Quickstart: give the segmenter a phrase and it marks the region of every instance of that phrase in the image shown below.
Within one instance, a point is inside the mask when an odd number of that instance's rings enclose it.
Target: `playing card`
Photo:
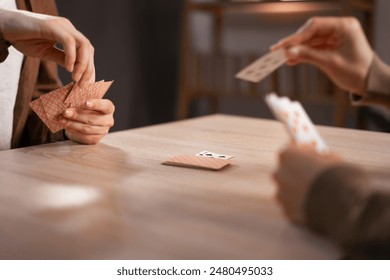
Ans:
[[[295,143],[312,145],[317,151],[323,153],[329,150],[325,142],[321,137],[305,111],[300,103],[296,101],[292,102],[289,98],[285,97],[279,97],[274,93],[266,95],[265,100],[275,117],[284,124],[288,132]]]
[[[113,81],[106,82],[103,80],[88,85],[88,86],[84,88],[78,87],[80,86],[75,85],[67,97],[65,101],[65,102],[71,104],[70,107],[80,108],[85,106],[85,102],[89,99],[101,99],[105,94],[113,82]]]
[[[236,74],[236,79],[237,78],[253,82],[258,82],[270,74],[287,61],[284,49],[279,49],[275,51],[272,51],[261,57],[251,64]]]
[[[66,125],[59,123],[60,117],[67,108],[84,108],[85,102],[89,99],[101,99],[110,87],[112,82],[99,81],[91,84],[82,89],[72,83],[46,94],[42,95],[39,99],[32,101],[29,105],[40,118],[53,133],[65,128]]]
[[[46,94],[42,95],[40,98],[47,116],[49,119],[57,121],[60,115],[62,115],[65,109],[68,108],[68,105],[64,103],[65,100],[73,87],[74,83],[70,83],[65,86]]]
[[[37,99],[29,103],[29,105],[40,118],[50,130],[54,133],[64,128],[64,125],[60,123],[57,121],[49,119],[44,109],[41,99]]]
[[[325,142],[320,135],[312,122],[300,103],[295,101],[292,104],[293,111],[291,123],[291,128],[294,135],[297,143],[306,143],[312,145],[317,151],[322,152],[328,152],[329,149]]]
[[[215,158],[227,160],[234,157],[235,156],[230,155],[227,155],[219,154],[207,151],[204,151],[197,153],[196,156],[212,158]]]
[[[231,164],[227,160],[215,158],[203,157],[192,155],[180,155],[171,158],[161,163],[164,165],[170,165],[182,167],[186,167],[203,169],[214,170],[219,170]]]

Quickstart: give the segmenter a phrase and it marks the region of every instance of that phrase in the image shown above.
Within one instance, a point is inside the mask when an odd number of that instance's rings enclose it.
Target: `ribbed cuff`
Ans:
[[[350,94],[350,99],[352,104],[357,106],[366,105],[382,105],[390,107],[390,66],[387,65],[375,54],[372,64],[371,64],[367,80],[367,85],[365,93],[361,94],[353,93]]]

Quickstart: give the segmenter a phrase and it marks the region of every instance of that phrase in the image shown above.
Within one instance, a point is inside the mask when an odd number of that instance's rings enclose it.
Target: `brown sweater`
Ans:
[[[55,63],[29,57],[24,57],[18,88],[14,112],[13,132],[11,148],[15,148],[57,141],[65,139],[63,130],[53,135],[33,111],[29,108],[28,103],[40,97],[40,96],[61,86],[57,71],[57,66]],[[18,9],[53,15],[57,15],[57,9],[54,1],[50,0],[16,0]],[[7,50],[0,47],[0,58],[6,58]]]
[[[306,217],[309,227],[332,239],[342,246],[348,258],[365,259],[390,259],[390,174],[369,174],[357,167],[349,164],[344,164],[327,169],[318,176],[313,183],[306,199],[305,209]],[[361,96],[353,94],[353,103],[357,105],[380,104],[390,107],[390,67],[386,65],[376,55],[367,80],[367,92]]]

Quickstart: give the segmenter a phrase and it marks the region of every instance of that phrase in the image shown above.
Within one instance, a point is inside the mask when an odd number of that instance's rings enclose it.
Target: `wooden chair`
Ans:
[[[231,95],[244,97],[251,96],[263,96],[266,92],[275,91],[282,95],[287,95],[304,102],[333,103],[335,107],[334,120],[334,125],[342,127],[345,123],[346,115],[349,109],[348,94],[340,94],[341,90],[335,87],[320,71],[309,65],[302,65],[293,68],[283,67],[276,71],[260,84],[252,84],[234,79],[236,72],[261,55],[261,53],[240,55],[225,54],[222,47],[222,40],[224,16],[230,13],[253,13],[268,5],[270,1],[254,2],[245,1],[235,2],[224,0],[197,3],[190,0],[186,0],[183,22],[180,82],[177,109],[177,119],[189,118],[189,108],[192,103],[201,99],[207,99],[211,105],[211,112],[217,112],[221,98]],[[195,12],[206,12],[212,15],[214,43],[213,48],[209,53],[198,53],[192,49],[190,42],[191,33],[190,26],[190,15]],[[369,39],[371,34],[372,22],[373,1],[352,0],[344,1],[312,1],[313,13],[327,9],[335,11],[341,15],[352,15],[357,11],[362,13]],[[289,82],[288,89],[283,88],[283,82]]]

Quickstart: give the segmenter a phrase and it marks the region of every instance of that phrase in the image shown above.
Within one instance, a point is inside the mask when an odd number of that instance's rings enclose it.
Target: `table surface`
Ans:
[[[106,136],[100,144],[92,146],[80,145],[68,141],[0,152],[0,259],[282,259],[334,259],[340,256],[338,249],[328,241],[303,228],[290,223],[284,216],[274,198],[276,188],[270,176],[276,165],[276,153],[288,140],[288,136],[281,124],[275,121],[220,115],[214,115],[194,119],[112,133]],[[320,132],[333,151],[341,154],[346,160],[371,169],[390,172],[390,138],[388,134],[327,127],[319,127]],[[210,171],[162,165],[162,161],[172,156],[184,154],[194,154],[204,150],[235,156],[230,167],[219,171]]]

